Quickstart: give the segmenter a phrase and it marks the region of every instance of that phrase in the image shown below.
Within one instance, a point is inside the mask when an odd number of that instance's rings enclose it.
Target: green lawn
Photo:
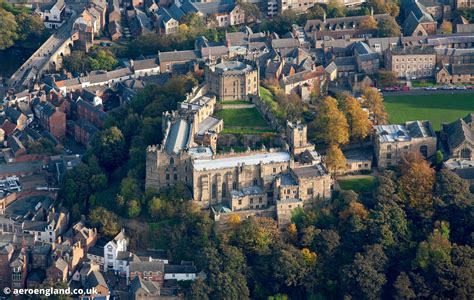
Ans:
[[[375,181],[375,177],[373,176],[367,176],[367,177],[340,179],[339,178],[338,182],[342,190],[352,190],[358,193],[363,193],[368,192],[374,187]]]
[[[390,123],[402,124],[406,121],[419,120],[431,120],[434,130],[440,130],[442,122],[451,122],[466,115],[471,112],[474,112],[474,93],[467,93],[465,94],[441,94],[419,95],[408,95],[384,96],[386,109],[389,115]]]
[[[264,102],[268,105],[275,116],[276,117],[280,120],[284,121],[285,117],[285,112],[280,106],[273,98],[272,94],[269,90],[264,87],[260,86],[259,88],[260,96],[263,102]]]
[[[415,80],[411,82],[411,83],[413,87],[426,87],[433,86],[437,85],[435,81],[433,80]]]
[[[224,128],[223,133],[241,133],[256,134],[261,133],[272,132],[272,129],[268,125],[265,119],[263,118],[255,107],[250,108],[236,109],[223,109],[217,112],[216,115],[224,120]]]

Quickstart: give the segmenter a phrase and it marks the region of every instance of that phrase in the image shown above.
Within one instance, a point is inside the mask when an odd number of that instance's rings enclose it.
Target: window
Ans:
[[[212,192],[211,190],[212,194],[212,198],[216,198],[217,196],[217,187],[215,183],[213,183],[212,186]]]
[[[237,182],[233,182],[232,186],[235,191],[237,188]]]
[[[177,174],[174,174],[173,176],[174,180],[177,180],[178,179]]]
[[[391,150],[391,145],[387,145],[387,150]]]
[[[253,204],[254,202],[252,197],[250,200],[250,204]]]
[[[468,148],[464,148],[462,149],[461,149],[460,153],[460,157],[463,158],[470,159],[471,157],[471,150]]]
[[[420,152],[425,158],[428,157],[428,147],[427,145],[423,145],[421,146],[420,147]]]
[[[242,205],[242,200],[240,198],[238,201],[238,205]]]
[[[169,180],[170,178],[170,174],[166,174],[166,180]]]
[[[387,153],[387,159],[391,159],[392,158],[392,154],[391,153]]]
[[[170,165],[173,165],[174,163],[174,159],[172,156],[170,159]]]
[[[312,188],[308,188],[307,190],[307,194],[310,195],[314,194],[313,193],[313,189]]]
[[[258,184],[258,180],[256,179],[254,179],[253,182],[254,185],[257,185]]]
[[[222,197],[226,197],[226,192],[227,188],[226,183],[222,183]]]
[[[260,204],[261,202],[262,204],[263,200],[260,196],[259,201]]]

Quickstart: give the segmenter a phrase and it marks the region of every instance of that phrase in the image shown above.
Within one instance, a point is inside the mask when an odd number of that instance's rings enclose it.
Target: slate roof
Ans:
[[[15,108],[9,106],[5,108],[5,114],[12,122],[17,123],[19,119],[23,114],[18,110]]]
[[[143,289],[147,294],[147,296],[156,296],[160,295],[160,284],[152,281],[144,280],[137,276],[132,281],[130,286],[131,290],[131,291],[134,295],[139,289]]]
[[[325,75],[325,71],[323,67],[318,67],[315,71],[310,70],[296,73],[296,74],[284,78],[283,81],[286,84],[293,84],[313,78]]]
[[[55,267],[63,272],[67,272],[66,271],[68,267],[68,265],[67,263],[64,259],[60,258],[58,258],[54,264]]]
[[[443,131],[447,136],[447,140],[448,144],[451,149],[456,148],[460,145],[466,141],[474,145],[474,131],[470,126],[472,126],[473,114],[470,114],[465,117],[448,124],[443,124]]]
[[[132,272],[159,272],[163,273],[166,265],[164,263],[156,261],[131,261],[129,267],[129,271]]]
[[[299,47],[299,41],[293,38],[283,38],[281,39],[273,39],[272,42],[272,46],[274,49],[285,48],[290,48]]]
[[[191,125],[186,120],[180,119],[175,122],[171,124],[171,127],[168,134],[165,145],[165,149],[168,154],[174,153],[178,153],[185,148],[188,144],[191,138]]]
[[[453,75],[469,75],[474,74],[474,64],[464,64],[460,65],[458,64],[454,64],[456,65],[451,65],[451,72],[449,72]]]
[[[196,59],[200,58],[199,51],[193,50],[185,50],[183,51],[179,51],[159,52],[158,55],[158,59],[160,63],[169,62],[179,62],[196,60]]]
[[[104,277],[101,272],[97,271],[93,271],[88,275],[87,280],[87,286],[91,287],[95,287],[100,285],[105,287],[109,287],[108,286]]]
[[[155,68],[159,66],[156,58],[150,58],[152,59],[137,60],[133,62],[135,71],[140,70]]]
[[[417,1],[414,1],[409,7],[407,11],[409,12],[405,20],[403,25],[404,31],[406,35],[412,35],[414,31],[419,24],[436,22],[431,15],[427,10],[426,7]]]
[[[51,117],[56,111],[56,107],[50,103],[48,102],[39,102],[36,106],[37,109],[43,112],[46,116]]]
[[[297,168],[292,169],[292,171],[295,175],[296,177],[301,178],[310,178],[324,176],[328,174],[326,170],[323,165],[320,163],[315,165]]]
[[[191,274],[196,273],[196,266],[192,265],[173,265],[167,264],[165,265],[164,266],[164,273],[167,274]]]

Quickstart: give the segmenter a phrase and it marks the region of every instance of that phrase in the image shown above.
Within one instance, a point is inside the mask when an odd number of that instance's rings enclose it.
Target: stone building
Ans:
[[[443,124],[442,128],[441,137],[443,141],[447,144],[449,151],[450,158],[454,158],[460,160],[474,160],[474,114],[471,113],[466,116],[448,124]]]
[[[192,185],[192,178],[190,173],[192,158],[207,156],[212,155],[212,148],[215,151],[217,144],[217,135],[223,128],[223,121],[212,116],[216,102],[216,97],[205,94],[206,88],[195,89],[196,94],[193,98],[189,95],[187,100],[182,103],[180,108],[176,111],[163,113],[163,128],[165,128],[163,143],[160,147],[152,146],[147,149],[147,160],[150,164],[147,168],[147,173],[146,186],[157,188],[172,186],[180,182],[186,185]]]
[[[315,147],[312,143],[308,142],[307,137],[307,125],[303,124],[300,122],[293,122],[287,121],[286,132],[289,147],[292,154],[294,156],[298,155],[306,151],[314,151]]]
[[[259,72],[257,64],[255,62],[245,61],[224,61],[216,64],[212,63],[206,65],[205,72],[205,81],[208,87],[209,92],[215,94],[219,100],[223,101],[242,100],[250,100],[251,97],[258,95],[259,81]]]
[[[147,150],[146,171],[146,188],[158,188],[169,187],[182,183],[190,189],[193,198],[201,207],[224,213],[233,213],[241,211],[250,211],[259,212],[275,210],[277,200],[286,199],[288,195],[305,203],[330,198],[333,184],[331,177],[322,163],[312,144],[307,141],[307,127],[299,122],[287,124],[288,147],[284,149],[262,149],[253,151],[249,150],[243,153],[234,153],[216,154],[216,142],[218,133],[223,129],[223,121],[212,116],[216,99],[208,96],[206,88],[196,89],[193,95],[188,95],[188,99],[182,103],[179,110],[164,114],[165,129],[165,137],[161,146],[149,146]]]
[[[416,152],[420,153],[427,158],[435,154],[437,145],[437,140],[436,135],[429,121],[411,121],[406,123],[403,125],[380,125],[374,126],[374,149],[377,162],[378,168],[383,168],[400,165],[404,156],[411,152]]]
[[[386,67],[388,71],[392,71],[399,77],[408,77],[425,78],[434,76],[436,61],[436,54],[433,48],[429,47],[414,47],[412,48],[408,48],[394,49],[390,51],[387,51],[386,60]]]
[[[448,65],[442,64],[436,74],[436,82],[443,84],[474,84],[474,64],[456,64]]]

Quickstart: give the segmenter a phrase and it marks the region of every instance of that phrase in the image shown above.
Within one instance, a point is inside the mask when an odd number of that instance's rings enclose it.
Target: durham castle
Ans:
[[[234,153],[216,154],[218,134],[223,130],[223,120],[213,116],[216,103],[216,86],[209,90],[209,84],[194,88],[177,110],[163,115],[164,140],[160,146],[152,145],[147,148],[146,169],[146,188],[156,188],[169,187],[182,182],[192,191],[193,198],[201,207],[210,209],[216,219],[234,214],[257,215],[261,212],[272,212],[281,224],[290,222],[292,209],[312,203],[314,200],[330,198],[333,182],[315,149],[314,145],[307,141],[307,126],[297,122],[287,122],[286,131],[287,143],[283,149],[262,149],[254,151],[248,150],[243,153]],[[244,88],[244,93],[249,94],[248,89]],[[244,81],[249,82],[247,77]]]

